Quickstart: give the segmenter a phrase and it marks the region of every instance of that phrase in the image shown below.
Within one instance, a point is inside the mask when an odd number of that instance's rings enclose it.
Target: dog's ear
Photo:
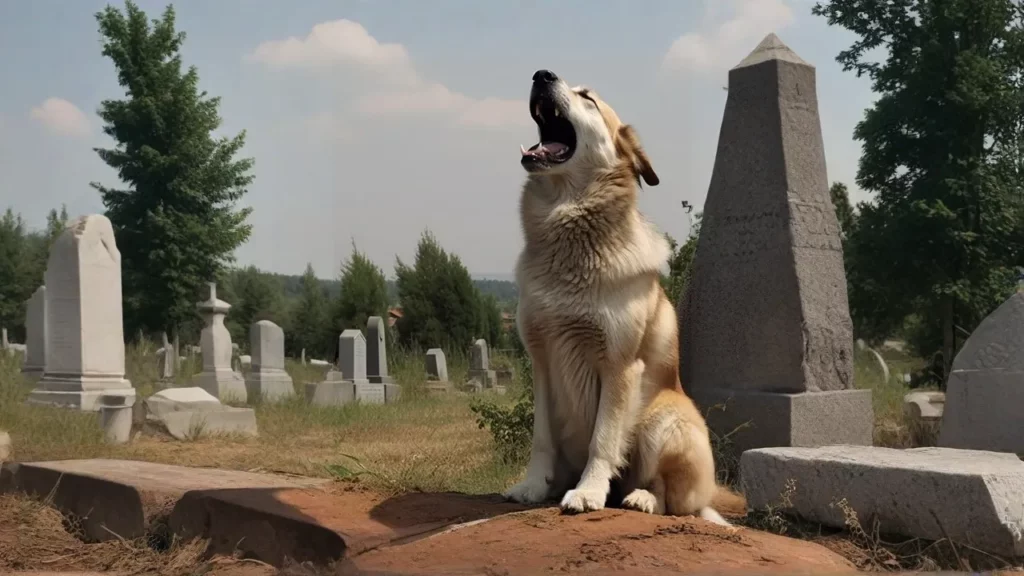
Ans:
[[[648,186],[657,186],[660,181],[640,143],[639,138],[634,128],[630,125],[623,125],[619,128],[616,140],[617,152],[621,157],[630,162],[636,173]]]

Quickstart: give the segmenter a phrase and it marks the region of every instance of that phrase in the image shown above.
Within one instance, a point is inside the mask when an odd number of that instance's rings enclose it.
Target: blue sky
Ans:
[[[727,72],[772,31],[818,71],[818,91],[830,181],[844,181],[853,188],[853,201],[867,198],[853,184],[861,145],[852,139],[853,128],[873,99],[867,80],[842,71],[833,59],[853,38],[810,14],[811,0],[568,0],[485,2],[470,0],[181,0],[175,3],[178,28],[187,32],[183,60],[198,67],[202,89],[222,98],[223,134],[247,130],[246,156],[255,157],[255,181],[242,203],[253,207],[253,237],[237,251],[238,262],[281,273],[300,273],[310,261],[320,277],[334,277],[354,242],[391,276],[396,256],[411,262],[419,235],[428,228],[477,275],[503,277],[511,273],[521,242],[517,206],[523,172],[519,164],[519,144],[532,145],[537,137],[525,104],[534,70],[547,67],[574,84],[593,86],[638,131],[662,183],[642,191],[641,208],[660,228],[681,239],[689,230],[681,199],[701,207],[707,192],[726,94]],[[116,185],[116,175],[98,159],[92,147],[110,145],[95,114],[101,99],[122,97],[111,63],[102,57],[94,14],[108,2],[88,0],[0,0],[0,73],[4,86],[0,107],[0,208],[12,206],[34,227],[43,225],[47,211],[65,202],[72,216],[104,210],[90,180]],[[139,0],[140,7],[156,18],[167,1]]]

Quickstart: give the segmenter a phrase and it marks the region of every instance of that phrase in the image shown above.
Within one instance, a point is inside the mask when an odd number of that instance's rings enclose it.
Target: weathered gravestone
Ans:
[[[339,338],[339,354],[337,368],[328,372],[323,382],[306,384],[306,399],[314,404],[329,405],[342,405],[355,400],[364,403],[385,403],[385,391],[384,384],[372,383],[367,379],[366,368],[366,340],[361,331],[354,329],[349,329],[342,332]]]
[[[938,441],[938,446],[1024,454],[1024,333],[1024,292],[1018,291],[982,321],[968,339],[955,358],[946,388],[945,403]]]
[[[749,427],[731,436],[738,450],[763,446],[811,446],[833,444],[871,444],[873,415],[870,390],[854,390],[852,330],[838,223],[830,200],[818,111],[815,70],[770,33],[752,53],[729,73],[728,95],[690,283],[680,303],[680,368],[683,387],[704,409],[724,405],[724,410],[710,410],[708,423],[720,433],[729,433],[748,421]]]
[[[262,320],[253,324],[250,328],[251,369],[246,378],[247,393],[250,401],[260,398],[263,402],[273,402],[291,397],[295,394],[292,377],[285,371],[284,340],[284,330],[270,320]]]
[[[495,371],[490,369],[488,344],[486,340],[482,339],[478,339],[473,344],[471,348],[470,369],[468,375],[469,385],[478,391],[484,388],[490,388],[494,386],[497,380]]]
[[[388,374],[386,346],[386,333],[387,325],[381,317],[373,316],[368,319],[366,344],[367,350],[367,359],[366,366],[367,378],[370,383],[383,384],[385,391],[385,402],[397,401],[400,397],[401,389]]]
[[[445,355],[443,350],[439,348],[428,349],[425,358],[425,369],[427,377],[427,390],[434,392],[446,392],[450,391],[450,386]]]
[[[174,380],[177,364],[177,349],[173,346],[169,340],[166,332],[161,333],[162,345],[162,353],[159,360],[159,368],[161,380],[170,381]]]
[[[86,215],[73,220],[52,245],[45,275],[46,360],[44,373],[27,401],[31,403],[60,405],[91,411],[99,410],[99,397],[106,395],[128,396],[127,403],[133,403],[137,392],[124,377],[125,357],[122,318],[122,300],[120,258],[110,221],[103,215]]]
[[[22,368],[23,373],[29,375],[40,375],[44,372],[46,356],[46,287],[40,285],[26,303],[26,336],[27,352]]]
[[[197,304],[197,308],[205,320],[205,325],[201,332],[200,343],[202,354],[202,372],[193,377],[193,382],[221,401],[240,403],[246,403],[247,393],[245,382],[241,375],[232,368],[232,355],[233,349],[230,334],[224,324],[224,318],[232,306],[216,297],[216,283],[209,282],[209,296],[207,300]]]

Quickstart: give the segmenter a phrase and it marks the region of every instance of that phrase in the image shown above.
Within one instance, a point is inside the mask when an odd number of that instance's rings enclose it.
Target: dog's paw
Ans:
[[[641,489],[636,489],[624,498],[622,502],[622,507],[633,510],[650,514],[655,514],[658,507],[657,502],[657,498],[654,494],[647,490]]]
[[[538,480],[527,478],[502,494],[505,499],[525,504],[529,504],[540,503],[547,499],[549,492],[549,484],[543,479]]]
[[[581,489],[575,489],[567,492],[563,498],[560,505],[563,512],[570,513],[578,513],[601,510],[605,507],[606,494],[603,490]]]

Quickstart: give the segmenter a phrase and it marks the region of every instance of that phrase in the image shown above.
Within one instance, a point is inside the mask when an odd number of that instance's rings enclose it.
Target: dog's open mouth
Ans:
[[[571,122],[567,118],[565,113],[553,99],[546,95],[541,95],[531,100],[530,105],[531,114],[538,126],[540,142],[528,149],[521,146],[522,164],[528,168],[549,166],[562,163],[570,159],[575,151],[577,142],[575,130]]]

